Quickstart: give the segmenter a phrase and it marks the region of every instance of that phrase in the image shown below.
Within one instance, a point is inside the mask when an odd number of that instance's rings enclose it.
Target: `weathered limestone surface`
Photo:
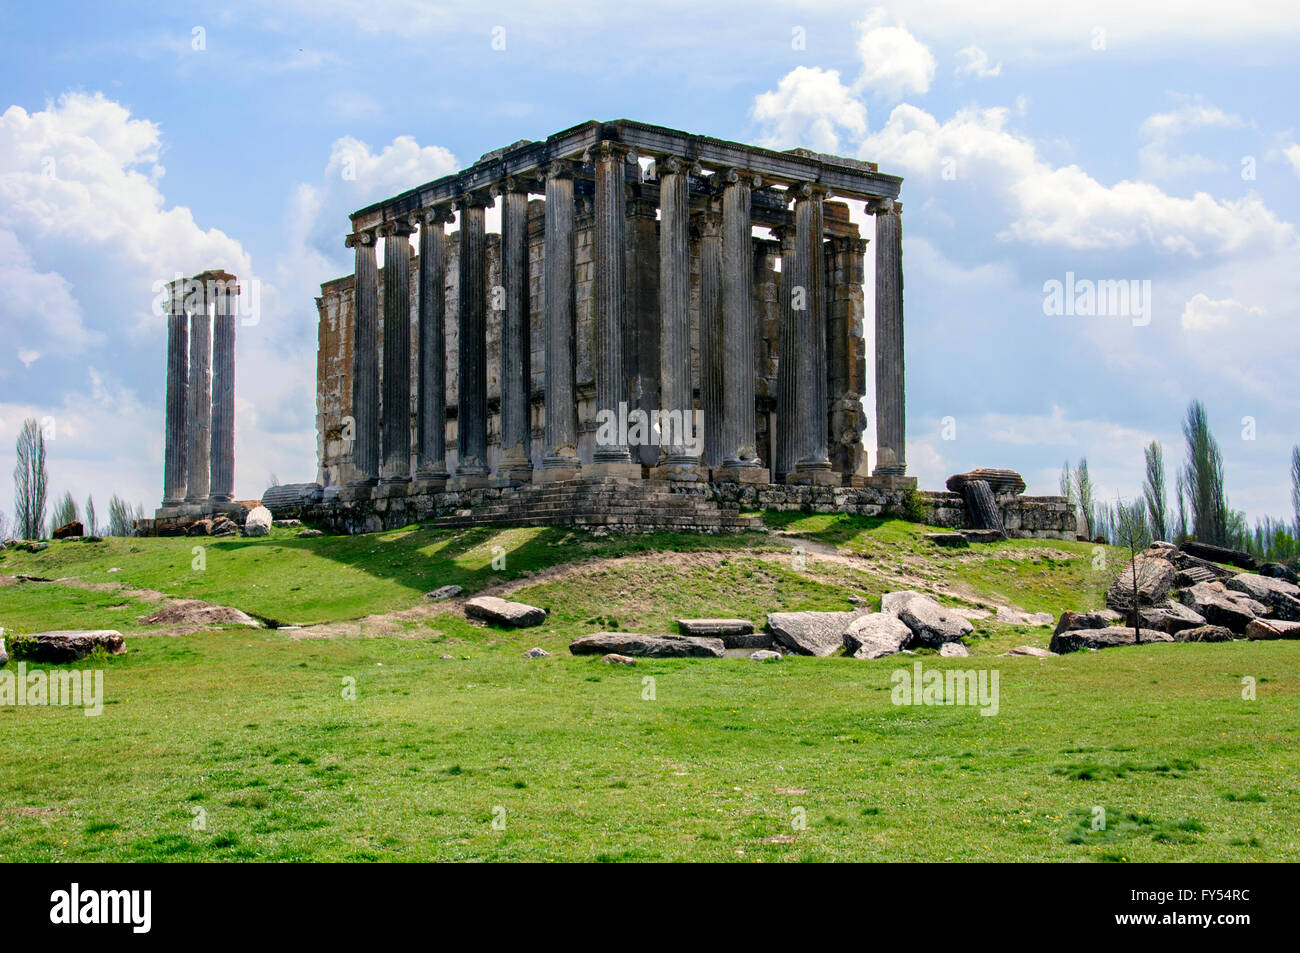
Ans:
[[[200,284],[187,298],[190,318],[189,365],[187,385],[187,434],[188,438],[186,504],[204,504],[208,501],[210,482],[211,420],[212,414],[211,391],[211,338],[212,332],[211,303]]]
[[[604,655],[612,654],[633,657],[663,658],[668,657],[687,657],[720,658],[724,652],[723,642],[719,639],[666,634],[662,635],[650,635],[634,633],[602,632],[580,637],[569,644],[570,652],[575,655],[599,654]]]
[[[1085,649],[1099,649],[1137,644],[1133,628],[1116,626],[1099,629],[1083,629],[1055,634],[1050,643],[1050,650],[1057,654],[1064,654]],[[1152,643],[1169,643],[1175,641],[1172,635],[1154,630],[1141,629],[1141,642],[1145,644]]]
[[[547,614],[545,609],[518,602],[510,601],[490,596],[480,596],[467,601],[464,605],[466,616],[494,624],[510,627],[529,627],[538,625],[545,621]]]
[[[185,290],[183,280],[169,284],[169,301],[166,400],[166,420],[164,462],[164,507],[174,507],[183,502],[186,494],[188,438],[187,396],[189,359],[188,354],[189,330],[184,300]]]

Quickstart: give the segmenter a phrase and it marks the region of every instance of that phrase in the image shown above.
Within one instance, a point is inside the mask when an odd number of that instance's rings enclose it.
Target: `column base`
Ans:
[[[752,466],[725,466],[713,469],[711,476],[712,482],[723,483],[733,483],[751,485],[766,485],[771,483],[770,472],[767,468]]]
[[[499,471],[493,478],[493,486],[501,488],[517,487],[532,484],[534,472],[532,466],[513,466]]]
[[[696,462],[674,462],[670,461],[650,469],[650,479],[684,483],[694,483],[703,481],[701,469]]]
[[[453,492],[490,488],[493,484],[493,479],[491,475],[486,473],[457,473],[448,480],[447,489]]]
[[[409,478],[382,479],[374,494],[374,498],[404,498],[410,494],[411,482]]]
[[[842,476],[830,468],[829,464],[804,466],[797,464],[794,472],[786,474],[784,481],[787,485],[838,486],[842,485]]]
[[[418,473],[412,483],[410,489],[410,495],[423,495],[442,492],[446,490],[449,478],[448,474],[444,472],[439,475],[433,475],[425,476]]]
[[[627,482],[640,481],[642,477],[642,465],[625,460],[621,462],[602,462],[598,461],[582,466],[581,479],[588,481],[605,480],[611,480],[619,482]]]
[[[581,463],[575,458],[549,458],[544,460],[542,468],[533,472],[532,480],[534,484],[545,484],[576,481],[581,479],[583,471]]]
[[[862,482],[860,485],[871,488],[891,490],[900,490],[917,489],[917,478],[900,474],[888,474],[874,473],[869,477],[861,478]]]
[[[338,499],[344,502],[352,502],[370,500],[373,496],[377,488],[377,482],[362,482],[350,483],[339,488]]]

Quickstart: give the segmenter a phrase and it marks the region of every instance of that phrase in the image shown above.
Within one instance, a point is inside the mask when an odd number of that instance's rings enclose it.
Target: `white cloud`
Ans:
[[[1002,62],[990,67],[989,55],[982,49],[975,45],[970,45],[958,51],[957,55],[959,63],[954,75],[959,77],[969,74],[981,79],[1000,76],[1002,68]]]
[[[1289,162],[1297,176],[1300,177],[1300,144],[1292,144],[1283,150],[1283,154]]]
[[[919,107],[903,104],[895,107],[884,127],[864,140],[860,156],[927,181],[937,181],[947,160],[952,159],[958,180],[978,181],[986,194],[995,193],[1013,218],[999,237],[1037,245],[1050,245],[1074,249],[1113,249],[1141,247],[1197,258],[1210,254],[1236,255],[1274,250],[1295,241],[1295,227],[1277,218],[1254,192],[1238,200],[1217,200],[1200,191],[1189,198],[1173,197],[1152,184],[1126,180],[1106,187],[1076,165],[1055,167],[1039,155],[1035,142],[1008,129],[1009,111],[1003,108],[963,109],[944,122]]]
[[[910,93],[924,94],[928,92],[935,73],[936,61],[929,49],[902,26],[884,26],[885,12],[878,8],[864,21],[858,25],[860,32],[857,50],[863,68],[854,88],[872,90],[893,102]]]
[[[777,90],[759,94],[755,99],[752,115],[763,127],[757,144],[772,148],[787,148],[802,146],[823,152],[836,153],[840,148],[840,130],[858,139],[867,132],[867,109],[841,82],[838,71],[799,67],[780,79]]]
[[[1236,129],[1246,125],[1241,118],[1195,98],[1186,101],[1171,111],[1151,115],[1140,125],[1139,136],[1145,141],[1139,152],[1143,174],[1152,178],[1169,178],[1180,175],[1222,172],[1228,167],[1224,162],[1193,153],[1169,154],[1174,141],[1190,132],[1206,129]]]
[[[1227,327],[1232,327],[1239,331],[1250,327],[1251,319],[1264,315],[1261,308],[1248,306],[1232,298],[1215,300],[1202,293],[1198,293],[1187,302],[1181,315],[1180,324],[1184,330],[1201,331]]]

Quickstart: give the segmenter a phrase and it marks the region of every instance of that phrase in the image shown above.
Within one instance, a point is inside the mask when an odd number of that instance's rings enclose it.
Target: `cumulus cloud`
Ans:
[[[1283,156],[1287,159],[1296,175],[1300,178],[1300,144],[1292,144],[1283,150]]]
[[[1174,143],[1179,138],[1197,130],[1210,129],[1236,129],[1246,125],[1240,116],[1230,114],[1197,98],[1185,102],[1170,111],[1151,115],[1140,126],[1139,135],[1145,141],[1139,152],[1143,174],[1153,178],[1168,178],[1185,174],[1222,172],[1226,167],[1226,163],[1195,153],[1170,154]]]
[[[1000,76],[1002,68],[1001,62],[991,66],[988,54],[982,49],[974,44],[957,51],[958,65],[955,72],[955,76],[972,75],[979,79]]]
[[[841,81],[838,71],[799,66],[780,80],[776,90],[762,93],[756,97],[752,113],[763,129],[757,144],[772,148],[803,146],[824,152],[837,153],[841,146],[840,132],[858,139],[867,132],[867,109]]]
[[[877,9],[858,26],[860,33],[856,48],[863,67],[854,89],[872,91],[891,101],[897,101],[909,93],[924,94],[928,92],[935,74],[936,62],[930,50],[902,25],[886,26],[884,10]]]
[[[1180,323],[1183,330],[1204,331],[1227,327],[1233,327],[1240,329],[1247,326],[1251,319],[1261,316],[1263,312],[1261,308],[1248,306],[1231,298],[1214,300],[1202,293],[1197,293],[1187,302],[1181,316]]]
[[[1032,244],[1078,249],[1152,248],[1161,252],[1198,258],[1210,254],[1238,255],[1275,250],[1295,240],[1294,226],[1280,220],[1254,192],[1238,200],[1217,200],[1201,191],[1188,198],[1173,196],[1146,182],[1124,180],[1108,187],[1075,165],[1055,167],[1041,156],[1034,141],[1009,129],[1009,111],[1003,108],[962,109],[946,122],[911,104],[896,106],[883,128],[866,138],[859,154],[883,165],[933,182],[946,166],[955,169],[957,180],[973,179],[998,196],[1012,217],[1000,237]]]

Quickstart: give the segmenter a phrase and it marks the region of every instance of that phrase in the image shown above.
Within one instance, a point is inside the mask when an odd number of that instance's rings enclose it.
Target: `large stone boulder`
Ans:
[[[905,605],[913,599],[920,598],[930,598],[927,594],[914,590],[904,590],[882,594],[881,602],[881,612],[897,615]]]
[[[1245,634],[1247,625],[1253,620],[1268,613],[1268,607],[1243,593],[1227,589],[1223,582],[1209,582],[1197,584],[1179,592],[1180,601],[1203,617],[1208,624],[1223,626],[1238,634]]]
[[[1141,554],[1126,565],[1107,592],[1106,602],[1109,607],[1121,612],[1132,608],[1134,593],[1134,570],[1136,566],[1136,587],[1139,606],[1154,606],[1163,602],[1168,596],[1173,586],[1177,571],[1171,562],[1160,556]]]
[[[91,655],[98,647],[110,654],[117,655],[125,652],[124,639],[120,632],[113,630],[56,630],[15,637],[12,646],[15,657],[41,663],[58,664],[82,660]]]
[[[270,531],[273,521],[271,511],[264,506],[259,505],[250,510],[246,517],[244,527],[244,535],[252,537],[266,536]]]
[[[744,619],[715,618],[677,619],[682,634],[701,637],[720,638],[726,648],[749,648],[760,649],[771,648],[774,638],[768,633],[755,633],[753,623]]]
[[[959,641],[974,630],[971,622],[951,609],[945,608],[932,599],[925,597],[908,600],[898,612],[898,618],[912,631],[913,639],[910,645],[937,648],[945,643]]]
[[[1001,657],[1021,657],[1052,658],[1056,657],[1056,653],[1039,647],[1031,646],[1019,646],[1001,654]]]
[[[998,622],[1018,626],[1029,626],[1036,627],[1052,625],[1055,620],[1051,614],[1046,612],[1034,613],[1027,613],[1018,611],[1006,606],[997,606],[995,617]]]
[[[1172,634],[1177,642],[1224,642],[1233,640],[1233,632],[1221,626],[1202,625],[1197,627],[1182,629]]]
[[[323,495],[323,486],[317,483],[300,483],[272,486],[262,494],[261,504],[272,510],[300,507],[320,502]]]
[[[74,520],[55,529],[52,535],[55,540],[61,540],[69,538],[75,538],[84,536],[84,528],[81,522]]]
[[[972,471],[951,475],[946,482],[946,488],[953,493],[962,494],[968,483],[981,480],[987,483],[995,496],[1024,494],[1026,483],[1021,475],[1012,470],[992,468],[978,468]]]
[[[4,639],[0,637],[0,668],[4,667],[9,662],[9,656],[6,649]]]
[[[1254,556],[1246,552],[1195,541],[1189,540],[1180,544],[1180,550],[1200,559],[1222,564],[1232,565],[1242,569],[1251,570],[1256,569],[1257,561]]]
[[[600,632],[575,639],[569,646],[570,652],[575,655],[599,654],[603,656],[613,654],[626,656],[660,658],[685,657],[720,658],[724,656],[724,646],[720,639],[667,634],[663,635],[651,635],[635,633]]]
[[[1284,639],[1291,640],[1300,639],[1300,622],[1277,620],[1254,619],[1248,624],[1245,633],[1250,640],[1265,640]]]
[[[1076,612],[1068,610],[1062,612],[1055,629],[1054,634],[1083,629],[1100,629],[1113,626],[1124,620],[1119,613],[1109,609],[1091,612]]]
[[[970,653],[964,644],[957,642],[947,642],[942,645],[939,650],[939,655],[943,657],[969,657]]]
[[[1224,580],[1224,584],[1228,589],[1246,594],[1253,599],[1272,608],[1272,616],[1287,621],[1300,621],[1300,587],[1285,580],[1252,573],[1241,573]]]
[[[1134,630],[1130,627],[1113,626],[1108,628],[1075,630],[1054,635],[1050,643],[1050,650],[1057,654],[1065,654],[1085,649],[1099,649],[1132,645],[1136,644]],[[1166,633],[1153,630],[1141,629],[1141,643],[1170,643],[1176,640]]]
[[[1198,613],[1179,602],[1169,598],[1162,606],[1144,608],[1139,610],[1140,624],[1142,628],[1151,628],[1173,634],[1182,630],[1206,625],[1206,620]]]
[[[1274,562],[1261,564],[1258,570],[1259,574],[1269,577],[1284,580],[1293,584],[1300,585],[1300,574],[1285,564]]]
[[[772,613],[767,616],[767,628],[778,642],[796,654],[823,657],[831,655],[844,646],[844,634],[852,622],[863,615],[865,611],[822,612],[807,611],[803,612]]]
[[[883,612],[864,615],[850,622],[843,635],[843,642],[849,656],[858,659],[875,659],[895,654],[902,650],[912,638],[912,630],[893,614]]]
[[[511,627],[529,627],[538,625],[545,621],[548,610],[518,602],[514,602],[490,596],[480,596],[467,601],[464,606],[467,617],[478,619],[495,625]]]

